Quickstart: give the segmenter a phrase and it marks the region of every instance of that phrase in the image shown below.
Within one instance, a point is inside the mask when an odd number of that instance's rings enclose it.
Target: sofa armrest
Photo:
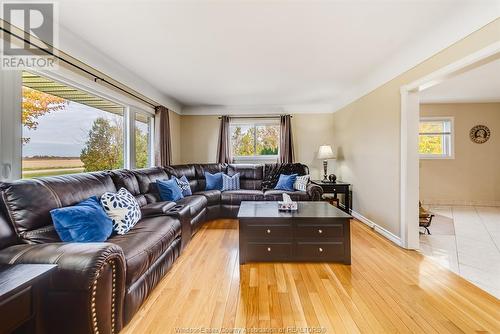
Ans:
[[[160,202],[159,202],[148,204],[142,207],[141,208],[141,213],[142,217],[152,217],[164,215],[171,209],[178,204],[174,203],[176,202],[162,201]]]
[[[49,244],[27,244],[11,246],[0,251],[0,264],[56,264],[57,268],[51,276],[42,298],[43,308],[43,319],[48,332],[55,333],[117,333],[122,327],[122,312],[125,287],[125,261],[122,249],[116,245],[108,243],[53,243]]]
[[[306,190],[307,193],[312,201],[319,201],[322,199],[323,191],[322,187],[313,183],[308,183]]]
[[[191,215],[189,206],[183,205],[176,205],[168,210],[165,214],[176,218],[180,220],[181,224],[181,249],[184,249],[190,241],[192,236]]]

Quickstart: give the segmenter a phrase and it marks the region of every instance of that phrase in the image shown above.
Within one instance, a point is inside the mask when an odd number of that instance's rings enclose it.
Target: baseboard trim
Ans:
[[[391,232],[377,224],[371,220],[365,217],[359,213],[351,209],[351,215],[355,218],[371,228],[372,229],[390,241],[399,246],[402,247],[401,239],[397,236]]]

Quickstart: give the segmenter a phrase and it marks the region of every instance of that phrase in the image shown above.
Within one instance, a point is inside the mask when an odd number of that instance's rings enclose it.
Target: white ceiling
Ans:
[[[367,83],[379,85],[497,17],[500,12],[499,0],[442,0],[436,1],[412,0],[278,1],[175,1],[59,0],[59,8],[61,28],[60,48],[78,58],[79,49],[76,40],[81,41],[124,68],[165,95],[173,98],[186,107],[217,107],[240,106],[244,111],[247,106],[308,106],[302,109],[331,111],[348,96],[363,92],[357,88],[368,89]],[[85,59],[82,53],[81,57],[95,67],[91,58]],[[137,84],[133,88],[141,90]]]
[[[496,60],[446,80],[439,84],[425,90],[420,93],[420,99],[421,103],[450,103],[495,102],[500,102],[500,59]]]

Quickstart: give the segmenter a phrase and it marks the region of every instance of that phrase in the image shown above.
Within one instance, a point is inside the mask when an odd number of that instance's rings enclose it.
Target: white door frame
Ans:
[[[402,247],[409,249],[419,249],[419,242],[418,209],[419,191],[419,167],[418,144],[419,102],[419,93],[422,91],[438,84],[445,80],[482,65],[500,57],[500,42],[496,42],[487,47],[476,52],[458,61],[436,71],[407,85],[402,86],[400,90],[401,94],[401,144],[400,203],[401,243]]]

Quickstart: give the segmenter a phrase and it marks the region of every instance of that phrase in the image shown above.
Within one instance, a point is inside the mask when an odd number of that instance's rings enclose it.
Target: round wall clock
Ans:
[[[481,125],[475,125],[470,131],[470,138],[474,143],[481,144],[487,142],[490,137],[490,130],[487,126]]]

